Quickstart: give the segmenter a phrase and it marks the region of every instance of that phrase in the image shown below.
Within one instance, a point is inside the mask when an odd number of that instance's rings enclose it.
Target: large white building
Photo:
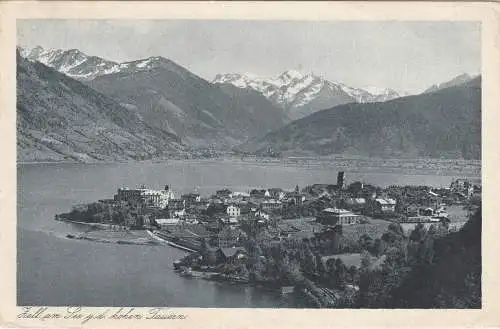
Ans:
[[[227,215],[230,217],[236,217],[240,216],[240,208],[234,205],[229,205],[226,210]]]
[[[145,188],[143,185],[139,188],[134,189],[124,188],[120,188],[117,193],[114,197],[115,201],[124,201],[146,206],[162,208],[166,207],[171,199],[174,199],[174,195],[167,185],[164,190],[156,190]]]
[[[375,205],[378,210],[383,213],[391,212],[395,212],[396,202],[394,199],[386,198],[379,198],[375,199]]]
[[[274,210],[281,209],[283,205],[281,201],[272,199],[264,201],[260,204],[260,208],[265,211],[270,211]]]
[[[332,208],[326,208],[319,213],[317,217],[317,221],[324,225],[336,226],[334,225],[343,225],[358,224],[360,221],[360,216],[349,211],[344,209]]]

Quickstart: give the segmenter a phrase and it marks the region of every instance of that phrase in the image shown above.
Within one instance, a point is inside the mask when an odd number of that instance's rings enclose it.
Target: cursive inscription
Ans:
[[[156,308],[138,309],[133,307],[127,308],[111,308],[97,311],[78,306],[73,307],[67,307],[64,311],[56,310],[52,310],[48,307],[23,307],[21,312],[17,316],[18,319],[29,319],[43,321],[51,319],[64,320],[70,320],[77,321],[83,324],[93,321],[100,320],[183,320],[187,318],[187,315],[178,313],[167,308]]]

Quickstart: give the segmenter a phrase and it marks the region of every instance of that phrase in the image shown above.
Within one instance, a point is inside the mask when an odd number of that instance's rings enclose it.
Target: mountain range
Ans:
[[[290,69],[274,78],[261,78],[250,75],[230,74],[218,75],[211,83],[174,62],[160,56],[120,63],[85,54],[79,50],[47,50],[40,47],[29,49],[18,47],[17,105],[18,109],[18,158],[22,161],[50,160],[107,161],[177,156],[189,156],[203,150],[232,151],[262,154],[271,149],[284,154],[359,154],[375,156],[433,156],[477,158],[480,153],[477,146],[480,141],[480,101],[474,95],[480,94],[480,83],[469,76],[460,76],[448,82],[432,86],[420,95],[404,97],[393,90],[376,88],[365,89],[353,88],[342,83],[332,82],[310,73],[304,74]],[[438,141],[436,148],[428,145],[434,141],[422,137],[424,133]],[[440,96],[449,94],[454,89],[456,98]],[[457,129],[457,124],[463,125],[463,130]]]
[[[233,74],[218,74],[211,83],[218,84],[231,84],[239,88],[250,88],[258,92],[268,99],[272,105],[283,110],[283,118],[288,121],[294,120],[308,115],[318,110],[352,102],[359,102],[363,103],[385,101],[396,98],[401,96],[395,91],[387,88],[373,88],[369,90],[350,87],[342,83],[332,82],[310,73],[301,73],[295,70],[287,70],[277,77],[265,78],[251,75]],[[133,73],[148,70],[155,67],[159,57],[153,57],[142,60],[119,63],[94,56],[89,56],[76,49],[65,50],[57,49],[45,49],[38,46],[31,49],[21,48],[21,55],[30,60],[38,61],[56,70],[80,81],[90,81],[101,76],[119,73]]]
[[[59,50],[45,50],[39,46],[30,50],[20,49],[21,54],[31,61],[37,61],[51,67],[68,76],[83,82],[93,89],[109,97],[136,114],[150,126],[163,130],[178,137],[189,147],[202,148],[230,148],[250,138],[262,135],[282,126],[284,122],[282,111],[274,106],[259,94],[232,90],[209,82],[170,60],[159,56],[121,63],[117,63],[93,56],[89,56],[75,49],[63,51]]]
[[[320,110],[348,103],[356,102],[360,103],[381,102],[400,97],[398,93],[391,89],[387,89],[373,88],[369,91],[363,89],[350,87],[342,83],[332,82],[311,73],[302,73],[295,70],[289,70],[284,72],[276,77],[260,77],[248,74],[239,74],[235,73],[227,74],[218,74],[212,82],[216,84],[230,84],[239,88],[246,89],[252,89],[262,94],[277,107],[284,109],[286,117],[291,120],[295,120],[306,116]]]
[[[238,150],[243,153],[260,154],[302,155],[317,155],[346,154],[359,156],[392,157],[398,158],[409,157],[456,158],[481,159],[481,76],[460,84],[418,95],[404,97],[385,102],[364,104],[351,103],[320,111],[296,121],[261,138],[254,139],[240,146]]]

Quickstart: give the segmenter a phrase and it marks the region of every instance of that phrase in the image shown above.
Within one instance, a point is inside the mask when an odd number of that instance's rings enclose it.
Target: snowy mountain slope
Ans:
[[[100,76],[117,73],[131,73],[149,70],[155,68],[168,66],[175,70],[175,66],[165,58],[157,56],[128,62],[119,63],[104,59],[100,57],[87,55],[77,49],[64,50],[58,49],[45,49],[40,46],[37,46],[31,49],[18,47],[21,56],[31,61],[37,61],[58,71],[68,76],[81,81],[90,81]]]
[[[249,74],[218,74],[212,82],[216,84],[231,84],[240,88],[250,88],[259,92],[278,106],[284,109],[290,119],[297,119],[325,108],[352,102],[362,103],[386,101],[399,97],[398,93],[389,89],[382,89],[377,92],[350,87],[342,83],[332,82],[311,73],[302,73],[295,70],[288,70],[276,77],[260,77]]]
[[[295,70],[288,70],[276,77],[268,78],[259,77],[249,74],[232,74],[218,75],[212,83],[219,84],[230,84],[240,88],[250,88],[258,92],[268,99],[275,106],[284,110],[284,117],[290,120],[297,119],[321,109],[352,102],[370,102],[390,100],[399,96],[395,91],[383,90],[379,93],[369,92],[363,89],[353,88],[340,83],[336,83],[328,81],[311,73],[304,74]],[[31,61],[38,61],[68,76],[81,81],[91,81],[99,77],[112,74],[140,72],[167,66],[172,70],[176,70],[176,66],[168,63],[161,57],[153,57],[129,62],[119,63],[94,56],[89,56],[76,49],[65,50],[57,49],[46,49],[38,46],[31,49],[18,47],[22,56]]]
[[[459,75],[448,81],[442,83],[436,84],[433,85],[424,91],[423,93],[429,93],[433,92],[450,87],[458,85],[465,83],[474,79],[474,77],[468,74],[464,73],[464,74]]]
[[[21,54],[21,56],[31,61],[37,61],[62,73],[68,76],[81,81],[87,81],[99,76],[119,72],[121,68],[118,63],[95,56],[89,56],[76,49],[65,50],[57,49],[45,49],[39,46],[32,48],[33,49],[18,47]]]

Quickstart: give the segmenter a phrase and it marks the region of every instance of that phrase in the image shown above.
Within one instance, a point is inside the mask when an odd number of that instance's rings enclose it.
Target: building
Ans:
[[[156,190],[145,188],[144,185],[139,188],[134,189],[124,188],[119,188],[116,195],[114,197],[114,201],[123,201],[138,205],[151,207],[166,208],[170,200],[174,198],[174,195],[167,184],[164,190]]]
[[[168,206],[169,216],[171,218],[177,217],[181,217],[185,216],[186,208],[186,200],[178,199],[170,199],[169,202]]]
[[[262,199],[266,197],[266,192],[268,198],[270,194],[269,193],[266,189],[254,189],[250,191],[250,196],[254,198],[258,198]]]
[[[248,256],[247,255],[246,250],[242,247],[222,247],[217,250],[216,253],[217,262],[220,263],[234,263],[241,259],[242,259]]]
[[[366,199],[364,198],[347,198],[343,200],[343,204],[344,203],[346,208],[351,210],[354,211],[360,211],[364,209],[366,205]]]
[[[220,220],[219,221],[222,226],[227,226],[227,225],[235,227],[239,225],[240,224],[238,219],[235,217],[222,217],[218,219]]]
[[[270,215],[267,213],[261,210],[260,210],[256,212],[255,213],[255,217],[259,219],[268,220],[270,219]]]
[[[367,204],[368,211],[373,214],[386,214],[393,213],[395,212],[396,202],[394,199],[386,198],[377,198],[373,200],[369,200]]]
[[[360,195],[364,188],[364,183],[360,182],[361,181],[357,181],[352,183],[347,187],[347,189],[352,195],[356,197]]]
[[[464,194],[467,198],[471,197],[475,190],[480,189],[480,187],[476,185],[476,186],[470,181],[467,179],[455,179],[450,185],[450,190],[453,192],[460,192]]]
[[[236,217],[240,216],[240,212],[241,212],[240,208],[234,205],[229,205],[226,209],[226,214],[230,217]]]
[[[168,205],[169,209],[174,210],[181,210],[185,209],[186,205],[186,201],[181,199],[172,199],[170,200]]]
[[[270,198],[278,200],[282,200],[285,196],[286,192],[282,190],[284,189],[278,188],[269,188],[268,191]]]
[[[184,200],[187,205],[190,205],[201,202],[201,198],[200,194],[196,193],[189,193],[181,196],[181,200]]]
[[[466,190],[473,185],[466,179],[456,179],[455,181],[454,179],[450,185],[450,189],[455,191],[456,190]]]
[[[229,198],[232,193],[229,189],[222,189],[224,190],[220,190],[216,191],[216,192],[215,196],[219,198]]]
[[[240,199],[249,198],[250,196],[250,194],[246,192],[239,192],[235,191],[237,192],[232,192],[230,196],[232,198],[242,198]]]
[[[337,177],[337,187],[339,190],[343,190],[345,186],[344,187],[345,181],[345,173],[343,171],[339,171]]]
[[[360,222],[361,216],[354,214],[348,210],[335,208],[326,208],[319,213],[316,219],[316,221],[324,225],[330,226],[341,225],[345,225],[356,224]]]
[[[161,226],[166,226],[179,225],[180,223],[180,219],[178,218],[162,218],[160,219],[155,219],[156,223]]]
[[[419,214],[417,215],[424,216],[433,216],[434,214],[434,209],[429,207],[422,207],[420,208],[419,209]]]
[[[282,202],[277,200],[271,199],[269,200],[263,201],[260,205],[261,210],[266,211],[282,210]]]
[[[290,192],[287,192],[284,197],[284,198],[287,203],[291,203],[297,206],[301,206],[305,200],[306,199],[304,195],[301,193],[300,192],[298,185],[297,185],[294,191]]]
[[[187,215],[187,213],[185,209],[181,209],[183,210],[176,210],[170,211],[172,215],[172,217],[177,218],[185,218]]]
[[[414,217],[419,216],[419,207],[416,205],[411,204],[413,205],[408,205],[406,206],[402,209],[404,213],[407,217]]]

